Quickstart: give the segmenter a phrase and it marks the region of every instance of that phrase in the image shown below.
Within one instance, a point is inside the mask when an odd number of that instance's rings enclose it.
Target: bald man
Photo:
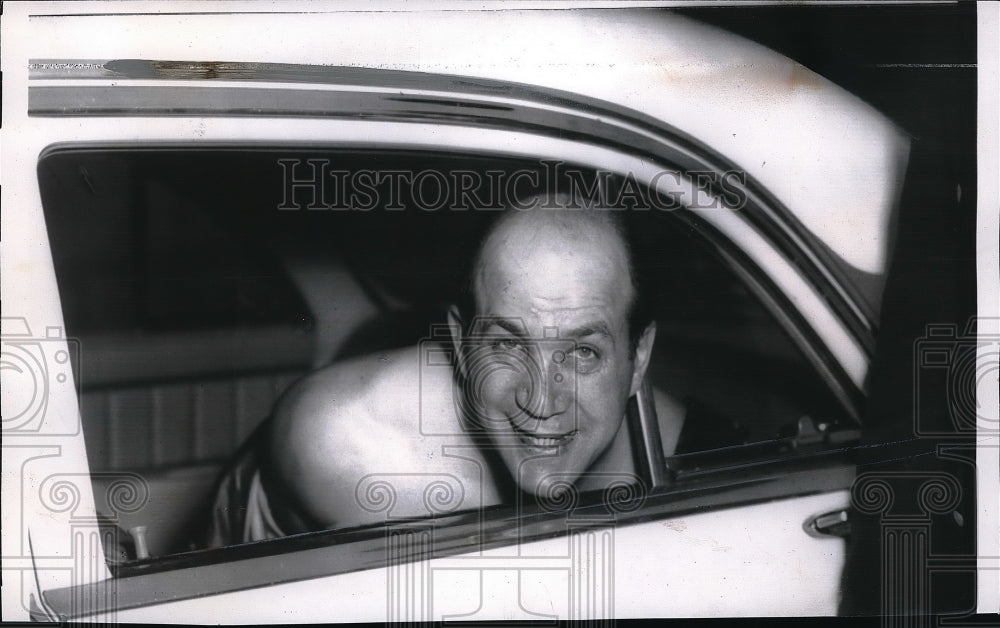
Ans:
[[[619,218],[612,212],[593,210],[506,211],[488,232],[473,265],[467,305],[449,309],[452,343],[455,368],[426,367],[427,347],[411,347],[336,363],[303,379],[277,404],[260,465],[242,479],[246,505],[230,503],[228,508],[246,507],[242,530],[216,531],[216,544],[256,540],[316,529],[343,528],[384,521],[386,517],[415,517],[429,515],[425,492],[429,478],[446,478],[454,485],[452,511],[512,502],[518,491],[557,499],[561,486],[574,485],[581,490],[598,489],[636,473],[625,419],[626,403],[642,384],[654,343],[655,324],[641,305],[630,252]],[[392,507],[373,508],[365,488],[376,478],[392,488]]]

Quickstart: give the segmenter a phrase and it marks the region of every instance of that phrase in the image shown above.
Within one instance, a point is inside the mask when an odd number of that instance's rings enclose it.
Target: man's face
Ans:
[[[523,491],[547,496],[557,485],[573,483],[602,459],[621,430],[627,401],[643,377],[629,348],[627,313],[633,295],[623,243],[610,225],[590,218],[536,214],[512,217],[491,235],[485,246],[474,285],[477,316],[464,343],[465,398],[476,422],[488,432],[502,460]]]

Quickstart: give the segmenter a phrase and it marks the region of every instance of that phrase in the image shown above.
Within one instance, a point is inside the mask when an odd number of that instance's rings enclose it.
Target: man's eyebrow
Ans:
[[[523,322],[519,322],[515,320],[501,317],[496,317],[488,319],[489,324],[486,328],[486,330],[494,326],[500,327],[502,329],[515,336],[522,337],[527,337],[527,332]]]
[[[594,335],[599,335],[607,338],[614,342],[614,338],[607,324],[602,321],[594,321],[568,329],[558,328],[558,337],[578,339]],[[486,329],[496,326],[517,337],[528,337],[525,327],[519,320],[500,317],[489,318],[489,324]]]
[[[572,338],[576,339],[583,338],[594,335],[599,335],[607,338],[614,342],[614,338],[605,322],[591,322],[580,326],[564,330],[560,329],[560,337]]]

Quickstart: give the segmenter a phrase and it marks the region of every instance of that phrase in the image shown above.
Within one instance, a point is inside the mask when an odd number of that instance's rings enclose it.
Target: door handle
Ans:
[[[831,537],[842,538],[846,538],[850,533],[850,518],[848,509],[840,509],[811,517],[804,522],[803,527],[806,533],[815,538],[827,538]]]

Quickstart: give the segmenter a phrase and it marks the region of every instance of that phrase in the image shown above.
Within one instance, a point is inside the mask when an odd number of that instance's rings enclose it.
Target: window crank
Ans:
[[[147,527],[142,525],[130,527],[129,529],[129,533],[132,537],[135,546],[136,558],[138,560],[149,558],[149,554],[146,537]]]

